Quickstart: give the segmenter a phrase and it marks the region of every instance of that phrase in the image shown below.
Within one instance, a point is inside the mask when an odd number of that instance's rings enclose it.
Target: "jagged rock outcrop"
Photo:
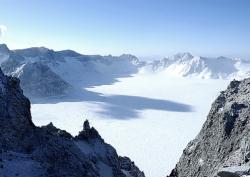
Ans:
[[[118,156],[115,149],[110,145],[105,143],[97,131],[89,125],[88,121],[85,121],[83,129],[76,138],[67,133],[67,132],[54,127],[52,123],[46,126],[38,127],[35,126],[32,121],[30,111],[30,101],[24,96],[19,84],[19,79],[4,75],[0,69],[0,176],[12,177],[16,176],[35,177],[132,177],[144,177],[144,173],[137,168],[132,161],[126,158],[127,165],[124,165],[124,158]]]
[[[250,169],[249,163],[250,145],[250,118],[249,120],[250,112],[250,79],[246,79],[242,81],[232,81],[226,90],[220,93],[220,94],[213,104],[209,113],[206,121],[197,137],[188,144],[175,168],[172,172],[170,176],[174,176],[178,177],[182,176],[199,177],[216,175],[218,171],[229,171],[224,167],[237,168],[237,171],[245,172]],[[224,172],[220,172],[220,175],[223,175]],[[231,171],[230,173],[235,173]]]

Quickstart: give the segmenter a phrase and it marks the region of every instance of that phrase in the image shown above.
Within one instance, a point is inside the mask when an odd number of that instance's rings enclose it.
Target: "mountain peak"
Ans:
[[[123,58],[130,58],[135,59],[136,58],[137,60],[137,57],[131,54],[123,54],[118,57]]]
[[[76,52],[72,50],[67,49],[67,50],[56,51],[56,53],[63,56],[72,57],[76,57],[81,56],[81,54]]]
[[[229,60],[231,59],[224,56],[220,56],[216,58],[218,59],[225,60],[225,59],[229,59]]]
[[[6,44],[0,44],[0,52],[4,52],[5,53],[9,52],[9,49]]]
[[[131,62],[135,63],[139,63],[139,59],[134,55],[130,54],[123,54],[118,57],[125,60],[133,61]]]
[[[27,57],[31,57],[44,56],[48,57],[54,54],[52,53],[55,52],[51,49],[49,49],[45,47],[30,47],[32,48],[23,49],[13,50],[20,55]]]
[[[184,53],[179,53],[175,54],[172,58],[175,60],[180,59],[185,60],[189,60],[193,58],[193,55],[191,53],[187,52],[182,52]]]

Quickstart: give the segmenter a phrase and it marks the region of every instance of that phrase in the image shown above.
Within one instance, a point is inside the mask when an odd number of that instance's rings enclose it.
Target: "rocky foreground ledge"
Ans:
[[[232,81],[226,90],[221,93],[212,105],[206,121],[197,137],[188,144],[175,168],[169,176],[178,177],[184,176],[191,177],[217,176],[226,177],[241,177],[250,175],[250,97],[250,79],[246,79],[242,81]]]
[[[74,137],[67,132],[54,127],[52,123],[46,126],[40,127],[36,127],[32,122],[30,110],[30,101],[24,96],[19,84],[19,80],[12,77],[5,76],[0,69],[0,177],[13,177],[17,176],[26,177],[144,177],[144,173],[140,171],[128,157],[119,157],[114,148],[110,145],[105,143],[97,131],[92,127],[90,127],[88,121],[84,121],[83,129],[78,136]]]

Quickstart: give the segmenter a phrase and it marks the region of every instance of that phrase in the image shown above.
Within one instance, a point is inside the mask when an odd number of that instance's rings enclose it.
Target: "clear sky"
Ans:
[[[24,48],[34,46],[45,46],[56,50],[65,49],[72,49],[85,54],[111,54],[118,55],[124,53],[130,53],[139,56],[164,56],[173,54],[177,52],[182,52],[187,51],[197,55],[215,56],[219,55],[245,57],[250,57],[250,0],[0,0],[0,39],[0,43],[5,43],[11,48]]]

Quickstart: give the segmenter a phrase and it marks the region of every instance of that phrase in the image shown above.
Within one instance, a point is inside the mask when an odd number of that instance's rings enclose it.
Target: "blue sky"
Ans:
[[[111,54],[118,55],[124,53],[130,53],[140,56],[164,56],[173,54],[179,52],[187,51],[197,55],[215,56],[219,55],[245,57],[250,57],[250,0],[38,0],[0,0],[0,24],[8,27],[5,33],[0,39],[0,43],[5,43],[11,48],[22,48],[34,46],[45,46],[56,50],[65,49],[72,49],[87,54]]]

